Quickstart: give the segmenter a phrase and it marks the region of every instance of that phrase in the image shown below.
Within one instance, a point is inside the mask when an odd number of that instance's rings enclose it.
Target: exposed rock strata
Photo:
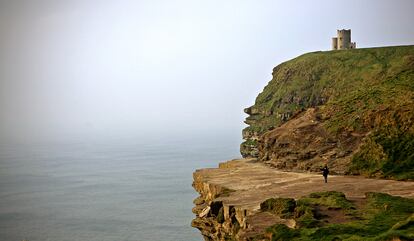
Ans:
[[[365,137],[366,133],[351,133],[338,137],[334,136],[327,131],[324,125],[324,119],[318,108],[310,108],[305,111],[297,115],[287,122],[276,128],[263,134],[258,141],[258,149],[260,153],[260,160],[270,165],[279,169],[296,170],[319,171],[324,164],[328,162],[332,173],[343,174],[350,162],[350,158],[360,143],[362,138]]]
[[[280,223],[293,228],[296,224],[293,219],[283,218],[269,212],[262,212],[259,204],[270,198],[281,197],[298,198],[316,192],[335,190],[343,192],[350,198],[363,198],[365,193],[373,190],[390,194],[414,198],[414,182],[402,182],[389,180],[369,179],[360,177],[338,176],[330,176],[328,184],[324,184],[320,175],[305,173],[282,172],[267,166],[254,159],[242,159],[221,163],[218,168],[214,168],[197,170],[193,175],[194,179],[193,186],[200,195],[194,202],[196,206],[193,210],[197,217],[192,221],[192,226],[200,230],[205,240],[249,240],[263,234],[265,229],[272,225]]]
[[[396,46],[392,47],[361,49],[345,51],[329,51],[308,53],[278,65],[273,70],[272,79],[257,97],[253,106],[244,110],[248,116],[245,121],[248,126],[242,131],[244,142],[239,146],[243,158],[255,157],[268,164],[286,170],[316,170],[323,164],[328,163],[333,172],[409,180],[414,180],[414,171],[412,163],[413,148],[408,148],[414,144],[414,80],[414,46]]]

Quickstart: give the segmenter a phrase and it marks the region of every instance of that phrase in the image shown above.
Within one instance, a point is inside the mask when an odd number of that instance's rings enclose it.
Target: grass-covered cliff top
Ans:
[[[309,107],[320,107],[320,117],[324,122],[324,127],[333,135],[340,136],[347,135],[368,135],[361,144],[361,148],[353,157],[350,173],[410,179],[414,179],[414,46],[387,47],[319,52],[308,53],[281,64],[273,69],[273,78],[258,96],[254,105],[245,111],[250,115],[245,121],[250,126],[243,130],[249,146],[255,145],[253,135],[258,136],[288,120],[297,113]]]
[[[308,53],[281,64],[273,69],[273,78],[258,96],[252,109],[256,109],[261,113],[256,118],[264,122],[263,128],[267,128],[281,124],[279,118],[270,118],[276,114],[291,113],[306,107],[315,106],[326,103],[331,107],[336,106],[341,107],[342,112],[337,114],[344,114],[352,112],[356,107],[359,111],[381,105],[396,104],[400,105],[406,102],[412,104],[414,84],[413,78],[414,72],[414,46],[401,46],[397,47],[389,47]],[[342,122],[343,124],[332,123],[333,130],[348,126],[348,122]],[[349,126],[355,126],[356,130],[361,124],[357,119],[357,124],[352,124],[356,118],[350,119],[345,119],[352,122]]]

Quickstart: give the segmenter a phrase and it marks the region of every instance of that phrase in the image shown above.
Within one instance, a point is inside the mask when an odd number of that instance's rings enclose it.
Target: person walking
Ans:
[[[327,183],[328,173],[329,175],[329,169],[327,165],[325,165],[324,168],[321,169],[324,179],[325,183]]]

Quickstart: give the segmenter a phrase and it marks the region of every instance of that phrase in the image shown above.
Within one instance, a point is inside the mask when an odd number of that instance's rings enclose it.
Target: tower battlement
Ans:
[[[347,29],[340,29],[342,30],[337,30],[337,37],[333,37],[332,40],[332,50],[355,49],[353,48],[356,48],[356,42],[351,42],[351,29],[345,30]]]

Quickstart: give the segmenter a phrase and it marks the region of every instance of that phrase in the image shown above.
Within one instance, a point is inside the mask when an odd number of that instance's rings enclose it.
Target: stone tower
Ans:
[[[348,49],[352,49],[356,48],[356,44],[355,42],[351,42],[351,31],[350,29],[346,30],[347,29],[343,29],[341,30],[337,30],[337,37],[332,38],[332,50],[339,50]]]

